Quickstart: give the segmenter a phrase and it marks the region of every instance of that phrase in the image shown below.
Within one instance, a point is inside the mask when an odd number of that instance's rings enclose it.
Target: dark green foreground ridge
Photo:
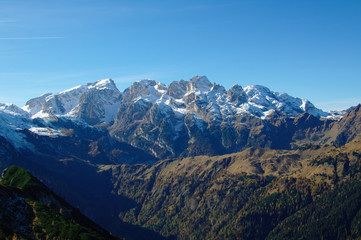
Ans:
[[[72,207],[61,198],[56,195],[38,180],[25,170],[17,166],[12,166],[5,170],[0,180],[0,239],[96,239],[117,239],[83,215],[76,209]]]

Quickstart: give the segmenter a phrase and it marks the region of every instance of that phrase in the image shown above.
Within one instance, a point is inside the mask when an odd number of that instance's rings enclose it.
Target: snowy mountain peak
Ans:
[[[144,100],[154,102],[157,98],[157,86],[159,86],[154,80],[146,79],[142,79],[144,80],[134,82],[132,85],[123,92],[122,102],[130,102],[139,100],[141,98]]]
[[[36,114],[42,110],[43,103],[45,103],[47,97],[52,96],[52,94],[51,93],[47,93],[43,95],[42,96],[31,99],[30,100],[26,102],[26,104],[22,109],[30,114],[31,116]]]
[[[94,83],[90,83],[87,85],[89,89],[91,88],[95,88],[99,90],[110,89],[114,90],[118,90],[113,80],[109,78],[105,79],[103,79],[98,81]]]
[[[30,115],[26,111],[20,108],[14,104],[8,103],[0,103],[0,109],[1,111],[16,115],[19,115],[24,117],[28,117]]]
[[[114,119],[117,109],[120,105],[121,94],[117,88],[113,80],[109,79],[103,79],[94,83],[90,83],[86,85],[82,85],[62,91],[56,94],[46,94],[36,98],[29,100],[23,108],[23,110],[29,113],[32,118],[55,118],[52,116],[76,117],[80,117],[89,123],[94,124],[104,121],[111,121]],[[87,116],[89,113],[91,117]]]
[[[210,91],[210,90],[212,86],[211,82],[210,82],[206,76],[196,76],[191,79],[190,79],[189,83],[187,87],[187,92],[196,91],[205,92]]]
[[[257,97],[262,96],[272,96],[273,94],[270,90],[270,89],[264,86],[260,85],[252,85],[248,86],[245,86],[244,89],[245,93],[246,91],[247,96]]]
[[[79,117],[87,122],[91,124],[98,124],[102,122],[109,123],[113,121],[120,106],[123,104],[129,105],[139,101],[166,107],[167,111],[171,110],[178,114],[195,114],[198,118],[215,119],[231,119],[238,114],[249,114],[260,118],[264,118],[276,112],[289,116],[294,116],[303,112],[307,112],[317,117],[331,115],[316,108],[313,104],[306,100],[292,97],[285,93],[272,92],[269,88],[259,85],[250,85],[243,88],[239,85],[235,85],[227,91],[223,86],[210,82],[206,76],[196,76],[187,81],[182,80],[172,82],[168,86],[150,79],[146,79],[135,82],[121,94],[112,79],[103,79],[86,85],[82,85],[54,94],[46,94],[36,98],[29,100],[23,110],[29,114],[32,118],[48,118],[54,119],[54,116],[71,117]]]
[[[245,95],[245,91],[244,90],[240,85],[236,84],[235,84],[228,90],[228,94],[231,95],[233,94],[238,95]]]
[[[253,108],[257,108],[257,112],[258,111],[264,112],[265,117],[270,113],[269,110],[276,110],[285,114],[289,116],[294,116],[301,113],[306,112],[313,115],[317,117],[325,117],[329,115],[329,114],[317,108],[311,103],[307,100],[293,97],[286,93],[274,92],[265,86],[257,85],[244,86],[244,90],[247,96],[248,102]]]
[[[236,106],[238,106],[241,104],[246,102],[247,101],[247,97],[245,92],[241,86],[237,84],[235,84],[228,90],[227,94],[229,98],[230,101],[235,103]]]
[[[88,87],[81,85],[74,87],[60,92],[56,95],[61,95],[72,94],[76,92],[83,91]],[[47,94],[47,96],[45,96],[45,98],[50,97],[49,95],[50,95],[54,96],[52,94]]]

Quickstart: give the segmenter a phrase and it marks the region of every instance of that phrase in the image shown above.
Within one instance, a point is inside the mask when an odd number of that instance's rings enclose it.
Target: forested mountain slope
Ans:
[[[306,145],[301,149],[291,151],[287,150],[247,149],[239,153],[213,157],[202,156],[182,159],[161,161],[153,166],[139,165],[102,166],[101,171],[112,172],[114,187],[119,195],[134,200],[133,204],[119,212],[119,216],[123,221],[140,225],[158,232],[165,236],[173,236],[178,239],[262,239],[297,238],[301,237],[330,239],[332,237],[339,239],[360,237],[360,218],[361,202],[360,198],[361,176],[361,139],[356,139],[344,146],[337,148],[332,146]],[[294,225],[295,220],[301,224]]]

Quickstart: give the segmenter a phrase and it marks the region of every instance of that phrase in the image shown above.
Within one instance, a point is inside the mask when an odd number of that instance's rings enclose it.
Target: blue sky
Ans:
[[[22,106],[31,98],[50,92],[55,93],[72,87],[106,78],[114,79],[119,89],[123,90],[137,80],[148,78],[167,84],[173,81],[183,79],[187,80],[196,75],[206,75],[211,82],[215,82],[229,88],[236,83],[242,86],[253,84],[264,85],[274,91],[285,92],[293,96],[308,99],[318,107],[325,110],[342,109],[361,103],[361,1],[321,1],[285,1],[240,1],[104,1],[86,0],[60,1],[50,0],[38,1],[0,0],[0,102],[10,102]]]

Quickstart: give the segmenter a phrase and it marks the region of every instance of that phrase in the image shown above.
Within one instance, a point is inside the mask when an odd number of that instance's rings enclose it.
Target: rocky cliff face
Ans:
[[[276,93],[263,86],[248,86],[243,89],[240,85],[235,85],[227,91],[221,85],[213,84],[205,77],[196,76],[188,81],[181,80],[166,86],[151,80],[143,80],[134,84],[124,92],[120,109],[111,128],[111,135],[119,140],[145,150],[159,158],[181,156],[222,154],[237,151],[249,146],[266,147],[279,146],[283,144],[274,143],[270,131],[268,119],[293,117],[302,113],[308,113],[316,118],[329,115],[316,108],[306,100],[292,97],[284,93]],[[291,140],[282,145],[289,148]]]

